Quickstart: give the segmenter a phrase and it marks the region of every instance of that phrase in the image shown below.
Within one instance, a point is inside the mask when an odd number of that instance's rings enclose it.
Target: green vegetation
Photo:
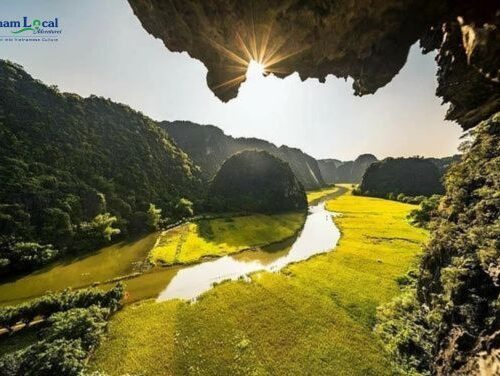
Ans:
[[[428,197],[422,195],[416,196],[405,195],[404,193],[395,194],[391,192],[385,196],[380,198],[385,198],[389,200],[399,201],[400,202],[409,204],[418,205],[428,198]],[[354,195],[373,196],[368,192],[365,193],[360,190],[359,186],[352,190]],[[436,196],[440,197],[440,195],[432,195]],[[374,196],[377,197],[379,196]]]
[[[150,258],[153,263],[160,262],[166,264],[191,263],[198,261],[203,257],[224,255],[238,252],[242,250],[265,245],[281,241],[294,235],[298,232],[304,223],[305,213],[291,213],[271,215],[258,214],[243,216],[200,220],[193,223],[187,223],[162,233],[156,246],[151,252]]]
[[[427,327],[421,324],[426,322],[427,318],[420,306],[417,297],[416,284],[417,272],[413,271],[399,280],[402,292],[388,303],[378,308],[377,317],[378,323],[375,328],[375,331],[384,342],[386,350],[394,361],[395,367],[401,375],[415,376],[420,375],[429,375],[430,355],[433,345],[432,339]]]
[[[109,308],[113,310],[117,308],[117,305],[122,296],[123,290],[121,285],[117,285],[117,287],[109,291],[105,292],[95,289],[82,289],[75,291],[66,290],[60,293],[51,293],[19,305],[0,308],[0,327],[11,331],[16,324],[28,324],[38,318],[45,319],[58,312],[67,311],[74,308],[86,308],[95,305]]]
[[[170,122],[164,121],[159,124],[172,137],[175,142],[201,169],[202,176],[208,181],[212,179],[225,161],[233,155],[245,150],[263,150],[288,163],[298,180],[308,189],[316,189],[323,186],[324,182],[316,160],[299,149],[285,146],[278,147],[267,141],[255,138],[236,138],[227,135],[219,128],[212,125],[201,125],[186,121],[178,121]]]
[[[335,219],[344,235],[335,251],[287,267],[280,273],[259,272],[253,275],[251,284],[241,281],[223,283],[206,293],[194,304],[171,301],[160,303],[147,301],[125,307],[110,323],[108,336],[91,360],[91,367],[115,375],[127,373],[149,375],[164,374],[223,375],[392,375],[391,367],[372,329],[375,322],[376,307],[390,300],[399,290],[395,279],[407,271],[414,261],[426,236],[426,231],[410,225],[405,219],[414,206],[380,199],[344,195],[328,202],[329,209],[343,214]]]
[[[73,292],[68,291],[58,294],[50,294],[18,306],[7,307],[0,310],[0,325],[11,331],[15,325],[28,324],[35,319],[46,319],[37,334],[38,340],[33,343],[27,342],[26,339],[34,339],[31,331],[23,341],[23,334],[14,333],[14,345],[8,343],[12,340],[8,335],[0,339],[0,343],[13,351],[3,352],[0,358],[0,368],[4,376],[23,376],[28,375],[39,376],[52,375],[79,376],[85,367],[84,361],[92,350],[99,344],[104,333],[109,315],[119,308],[119,302],[123,296],[123,288],[120,284],[107,292],[91,289],[81,290]]]
[[[136,305],[126,306],[113,317],[108,326],[109,333],[94,356],[90,363],[90,368],[101,370],[106,370],[109,375],[122,375],[127,373],[145,375],[173,375],[175,362],[174,354],[176,329],[177,325],[176,318],[179,306],[184,304],[179,301],[171,301],[167,303],[157,304],[152,301],[147,301]]]
[[[153,248],[158,235],[154,233],[132,241],[118,243],[101,249],[93,253],[78,257],[74,256],[68,256],[59,260],[55,263],[28,275],[0,284],[0,305],[13,304],[35,297],[43,295],[48,291],[61,291],[68,287],[76,288],[93,285],[93,283],[106,281],[135,272],[145,260],[149,252]]]
[[[417,226],[427,228],[432,218],[436,216],[437,212],[442,196],[438,195],[433,195],[428,198],[424,198],[420,203],[420,207],[410,212],[408,218],[412,224]]]
[[[181,198],[176,205],[174,209],[176,213],[178,218],[187,218],[193,216],[194,212],[193,208],[193,204],[190,200],[183,198]]]
[[[243,151],[226,160],[213,180],[210,190],[212,196],[213,210],[232,212],[254,212],[273,213],[296,210],[305,210],[307,206],[306,194],[303,187],[298,181],[287,163],[263,151]]]
[[[126,106],[93,96],[82,98],[74,94],[62,93],[35,80],[18,65],[0,60],[0,220],[0,275],[32,270],[66,253],[74,253],[99,248],[119,233],[123,236],[152,229],[148,211],[152,202],[167,217],[175,219],[174,209],[182,197],[194,198],[200,188],[197,169],[186,155],[174,144],[166,133],[152,120]]]
[[[434,163],[427,159],[415,157],[413,158],[387,158],[382,161],[371,164],[367,169],[363,177],[359,190],[363,195],[379,197],[387,197],[390,195],[396,197],[400,194],[411,196],[429,196],[433,194],[443,194],[443,187],[441,181],[441,175],[438,169]]]
[[[378,330],[399,366],[415,374],[428,374],[438,372],[442,374],[477,374],[479,360],[493,364],[495,355],[490,350],[498,347],[498,321],[500,288],[498,282],[498,275],[500,255],[500,201],[497,196],[500,191],[500,113],[490,119],[478,125],[472,132],[472,141],[463,145],[464,154],[459,162],[450,168],[445,180],[446,194],[440,201],[438,208],[434,201],[421,213],[425,223],[427,214],[432,217],[429,226],[432,230],[431,239],[425,250],[416,282],[392,302],[382,308]]]
[[[311,191],[307,191],[306,196],[307,194],[307,200],[309,204],[317,202],[331,195],[339,190],[339,188],[335,186],[332,186],[324,188],[317,190]]]

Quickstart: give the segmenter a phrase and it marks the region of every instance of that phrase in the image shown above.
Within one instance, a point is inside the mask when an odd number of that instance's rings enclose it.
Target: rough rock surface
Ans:
[[[342,78],[352,77],[355,95],[370,94],[387,84],[405,64],[410,46],[420,39],[425,51],[438,49],[439,81],[438,95],[452,104],[447,118],[458,121],[467,129],[487,118],[500,109],[499,84],[500,41],[498,0],[457,1],[407,0],[226,0],[129,0],[133,10],[149,33],[162,40],[168,49],[175,51],[186,51],[193,57],[203,62],[208,69],[207,82],[212,91],[225,102],[237,96],[239,86],[245,79],[245,73],[250,59],[263,63],[267,72],[283,78],[297,71],[302,79],[317,78],[322,82],[329,73]]]

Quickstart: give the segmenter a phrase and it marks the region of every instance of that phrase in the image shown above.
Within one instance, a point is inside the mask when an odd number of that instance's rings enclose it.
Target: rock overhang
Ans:
[[[392,80],[405,64],[410,47],[419,40],[424,52],[438,50],[438,95],[451,104],[446,118],[457,121],[467,130],[500,109],[500,58],[499,3],[495,0],[462,1],[402,0],[206,0],[129,0],[134,12],[149,33],[162,40],[169,50],[180,52],[186,51],[190,56],[203,62],[207,69],[207,84],[217,97],[225,102],[237,96],[239,87],[245,80],[249,61],[254,60],[262,64],[267,72],[282,78],[297,72],[302,80],[316,78],[323,83],[329,74],[342,78],[352,77],[355,95],[372,94]]]

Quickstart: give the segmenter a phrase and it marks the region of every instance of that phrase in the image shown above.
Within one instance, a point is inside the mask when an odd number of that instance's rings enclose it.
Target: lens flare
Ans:
[[[292,50],[287,42],[287,38],[273,34],[273,24],[255,26],[252,20],[250,27],[246,27],[235,34],[235,38],[230,48],[222,45],[213,39],[207,40],[211,45],[218,50],[221,55],[226,58],[227,62],[226,70],[231,78],[215,86],[215,89],[223,90],[233,88],[238,86],[248,78],[262,75],[266,76],[270,74],[287,74],[291,73],[284,68],[284,64],[279,64],[303,51],[308,47],[297,50]]]

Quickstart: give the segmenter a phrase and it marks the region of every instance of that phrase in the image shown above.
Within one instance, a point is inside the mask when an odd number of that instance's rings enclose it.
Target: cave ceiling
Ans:
[[[248,64],[252,59],[263,65],[266,73],[283,78],[297,71],[302,80],[314,77],[323,83],[329,74],[341,78],[352,78],[354,95],[372,94],[392,80],[406,63],[410,47],[419,40],[423,52],[437,51],[438,83],[437,95],[450,104],[447,119],[458,121],[466,130],[500,109],[500,88],[499,65],[500,60],[499,1],[361,0],[176,0],[128,0],[147,33],[161,39],[170,51],[186,52],[193,58],[200,60],[207,68],[207,84],[216,96],[225,102],[237,96],[240,85],[244,82]]]

